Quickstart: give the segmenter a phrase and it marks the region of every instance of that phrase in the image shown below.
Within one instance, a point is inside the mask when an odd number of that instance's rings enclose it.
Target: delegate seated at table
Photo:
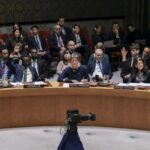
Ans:
[[[77,53],[73,53],[71,56],[70,62],[70,66],[65,69],[60,75],[58,79],[59,82],[72,82],[76,81],[81,82],[86,82],[90,80],[88,74],[87,70],[82,64],[81,66],[79,59],[80,61],[79,55]]]
[[[150,83],[150,72],[147,67],[143,58],[139,57],[135,59],[134,62],[133,70],[131,74],[130,81],[131,82],[138,83],[142,82],[143,83]]]

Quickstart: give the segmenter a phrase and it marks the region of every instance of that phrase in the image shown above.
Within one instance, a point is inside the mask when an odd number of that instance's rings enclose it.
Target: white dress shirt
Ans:
[[[100,77],[98,78],[103,78],[102,67],[101,68],[102,64],[103,63],[97,62],[96,63],[95,69],[92,76],[93,78],[97,75]]]
[[[32,74],[29,68],[27,68],[27,70],[26,81],[25,82],[32,82]],[[24,74],[23,75],[22,82],[24,82]]]

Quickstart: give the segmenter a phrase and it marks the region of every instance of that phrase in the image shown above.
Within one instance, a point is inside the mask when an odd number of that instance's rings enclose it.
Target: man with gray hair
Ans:
[[[89,60],[88,67],[88,72],[92,79],[95,79],[97,82],[97,80],[102,81],[104,80],[104,76],[106,76],[107,75],[109,80],[110,78],[111,80],[112,75],[113,75],[111,70],[110,65],[108,61],[105,60],[107,59],[103,59],[103,50],[101,49],[96,49],[95,52],[95,58],[90,61]]]
[[[66,49],[66,37],[62,34],[61,30],[61,26],[57,24],[54,26],[54,31],[50,38],[51,52],[53,57],[54,56],[60,57]]]

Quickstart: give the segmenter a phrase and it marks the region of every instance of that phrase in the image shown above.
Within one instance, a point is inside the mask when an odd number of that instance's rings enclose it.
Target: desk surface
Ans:
[[[63,125],[66,117],[66,110],[76,108],[80,110],[81,114],[85,114],[89,112],[97,113],[97,120],[93,122],[85,122],[82,124],[89,125],[117,127],[133,128],[142,129],[150,129],[150,90],[135,90],[117,89],[101,87],[87,88],[70,88],[54,87],[56,88],[49,87],[44,88],[16,88],[0,89],[0,119],[4,121],[0,121],[0,127],[14,127],[44,125]]]
[[[148,99],[150,100],[150,90],[136,90],[120,89],[116,89],[109,87],[100,87],[82,88],[72,88],[54,87],[47,87],[43,88],[6,88],[0,89],[0,97],[8,97],[25,96],[36,96],[41,95],[39,96],[46,95],[58,95],[58,94],[63,96],[68,95],[99,95],[116,96],[122,96],[132,98],[132,97]]]

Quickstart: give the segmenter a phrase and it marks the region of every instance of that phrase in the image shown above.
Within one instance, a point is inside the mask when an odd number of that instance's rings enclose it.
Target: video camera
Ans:
[[[73,130],[77,128],[77,124],[83,122],[81,121],[86,121],[90,120],[91,121],[95,121],[96,119],[96,114],[90,113],[89,113],[85,115],[81,115],[79,114],[79,110],[75,109],[71,110],[67,110],[67,130]]]

